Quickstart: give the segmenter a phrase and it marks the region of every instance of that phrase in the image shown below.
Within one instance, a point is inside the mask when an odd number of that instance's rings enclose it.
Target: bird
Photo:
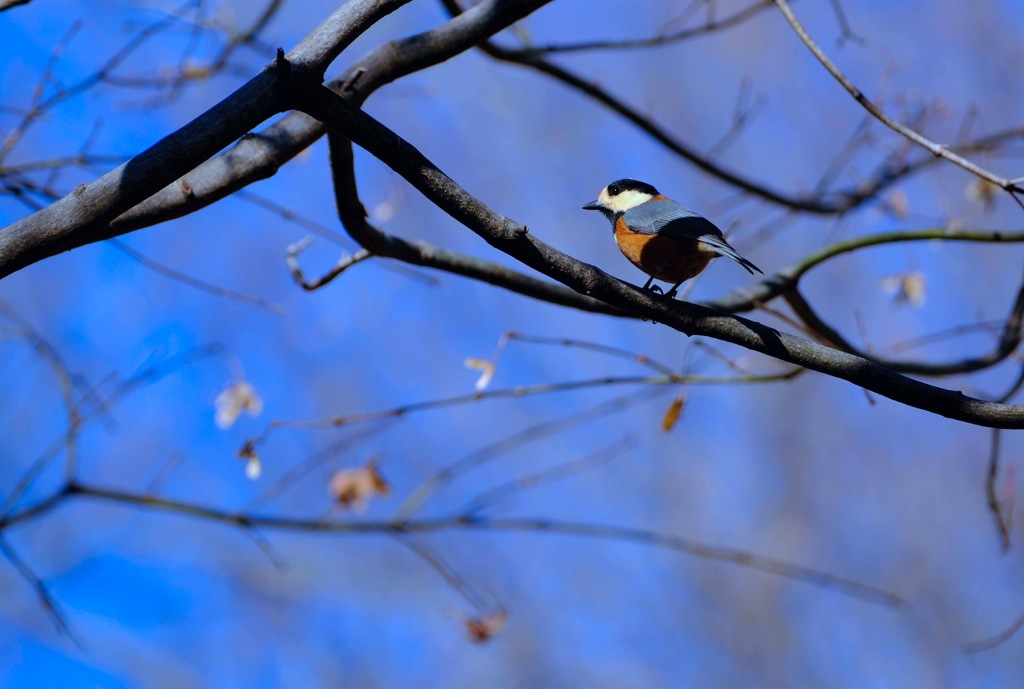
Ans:
[[[726,240],[721,230],[710,221],[660,193],[653,185],[625,177],[613,182],[603,189],[596,200],[581,206],[585,210],[597,210],[610,220],[618,247],[635,266],[650,276],[644,287],[645,291],[663,292],[660,287],[651,283],[657,279],[674,285],[664,297],[673,298],[683,282],[701,273],[714,258],[725,256],[737,262],[750,273],[764,273],[756,265],[741,256]]]

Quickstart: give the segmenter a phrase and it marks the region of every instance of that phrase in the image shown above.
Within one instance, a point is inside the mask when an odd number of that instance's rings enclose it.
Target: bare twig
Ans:
[[[997,494],[997,483],[999,476],[1001,444],[1001,429],[993,429],[991,439],[991,446],[988,470],[986,478],[986,501],[995,521],[1002,548],[1005,553],[1011,548],[1010,533],[1012,521],[1012,500],[1007,504],[1000,500]],[[999,397],[1000,401],[1010,401],[1024,386],[1024,367],[1022,367],[1015,382],[1004,394]]]
[[[966,644],[963,649],[965,653],[971,654],[991,650],[1001,645],[1013,637],[1024,625],[1024,614],[1021,614],[1009,627],[993,637],[979,641]]]
[[[875,354],[870,347],[864,350],[857,348],[818,315],[795,287],[785,293],[784,297],[808,328],[836,348],[847,351],[877,362],[894,371],[920,375],[943,376],[961,373],[969,373],[987,369],[1004,361],[1014,353],[1022,342],[1024,319],[1024,281],[1023,279],[1013,305],[1003,325],[1002,334],[991,352],[946,362],[902,361],[885,359]]]
[[[319,223],[303,216],[293,210],[259,194],[246,189],[236,191],[233,196],[275,215],[288,222],[293,223],[311,233],[315,234],[336,244],[353,246],[344,236]]]
[[[459,512],[463,514],[476,515],[493,504],[521,492],[576,476],[583,472],[597,468],[621,456],[636,445],[632,438],[625,438],[589,456],[574,460],[534,473],[523,476],[489,489],[470,499]]]
[[[620,385],[722,385],[778,382],[792,378],[792,371],[782,374],[747,376],[698,376],[694,375],[680,376],[609,376],[573,381],[567,381],[484,391],[444,398],[406,404],[380,411],[320,419],[289,421],[279,420],[271,422],[268,430],[279,429],[307,430],[312,429],[328,429],[391,417],[397,417],[416,412],[466,404],[488,399],[514,398],[599,387],[608,387]],[[266,433],[261,440],[266,439]]]
[[[69,484],[61,491],[29,508],[0,520],[0,531],[46,513],[72,498],[84,498],[198,518],[208,522],[262,529],[310,533],[411,535],[448,531],[490,531],[529,532],[571,535],[613,541],[629,542],[667,549],[696,558],[731,564],[829,590],[869,602],[892,607],[902,605],[902,598],[891,592],[816,569],[773,558],[757,555],[747,551],[710,546],[694,541],[638,528],[526,517],[516,518],[474,518],[468,515],[437,519],[426,519],[409,522],[381,521],[363,521],[303,520],[284,517],[241,514],[192,503],[182,502],[118,490],[79,484]]]
[[[159,274],[181,283],[212,295],[256,307],[272,313],[281,314],[285,312],[284,307],[269,301],[254,297],[216,286],[171,268],[148,257],[133,249],[117,239],[111,239],[107,241],[120,251],[132,259]]]
[[[986,501],[990,512],[992,513],[1000,540],[1002,550],[1006,553],[1010,548],[1010,515],[1005,513],[997,494],[996,486],[999,474],[999,460],[1001,448],[1001,429],[992,429],[991,434],[991,447],[985,485]]]
[[[320,277],[311,282],[307,281],[298,262],[298,255],[313,242],[311,237],[307,237],[302,240],[287,247],[286,254],[286,263],[293,280],[306,291],[315,291],[330,283],[349,268],[374,256],[367,249],[360,249],[352,254],[344,254],[332,268]]]
[[[849,41],[860,44],[866,43],[865,39],[861,36],[853,32],[841,3],[841,0],[830,0],[835,15],[840,26],[841,34],[839,38],[838,43],[842,45]]]
[[[56,628],[80,645],[67,620],[45,582],[40,578],[12,547],[5,536],[0,535],[0,550],[22,578],[34,589],[39,600],[53,622]]]
[[[513,63],[535,70],[585,95],[604,106],[651,137],[665,148],[721,181],[745,192],[792,210],[818,214],[835,214],[849,211],[877,197],[880,192],[902,178],[936,162],[935,156],[928,156],[912,162],[900,161],[894,157],[882,163],[870,180],[847,189],[833,191],[827,195],[818,192],[811,194],[789,194],[753,179],[742,172],[730,169],[700,152],[698,147],[684,142],[625,100],[570,70],[546,60],[538,53],[504,48],[491,41],[483,41],[479,46],[483,52],[497,60]],[[1024,137],[1024,129],[1018,127],[988,138],[986,150],[994,143],[993,137],[1004,140]],[[457,17],[462,10],[456,0],[440,0],[450,14]],[[962,150],[982,144],[980,139]]]
[[[1021,179],[1008,179],[983,168],[952,151],[949,147],[934,142],[913,129],[898,122],[886,115],[878,106],[865,96],[831,60],[811,37],[792,11],[787,0],[773,0],[797,35],[824,67],[865,110],[892,130],[929,151],[933,155],[948,161],[1010,193],[1023,208],[1024,204],[1015,194],[1024,192],[1024,187],[1020,187]]]
[[[891,353],[900,353],[945,340],[979,332],[995,333],[1001,331],[1005,321],[1001,319],[994,319],[956,326],[897,342],[889,344],[887,348]]]
[[[55,439],[36,459],[32,461],[6,496],[0,506],[0,520],[9,515],[43,471],[58,454],[71,437],[87,424],[101,417],[108,408],[145,384],[152,382],[184,366],[209,356],[221,354],[220,348],[215,345],[194,349],[181,355],[144,367],[125,379],[118,381],[112,390],[101,398],[91,399],[88,394],[82,399],[89,401],[93,408],[87,411],[76,410],[77,424],[69,424],[69,428]],[[74,462],[69,460],[65,474],[70,479],[73,473]]]
[[[635,362],[652,369],[668,377],[681,375],[670,367],[651,358],[646,354],[630,351],[622,348],[570,338],[555,338],[529,335],[511,331],[505,334],[508,340],[532,344],[573,348],[591,351]]]
[[[62,445],[65,450],[65,477],[69,480],[73,477],[76,465],[78,448],[77,440],[83,417],[77,404],[75,387],[78,378],[68,367],[55,347],[5,302],[0,302],[0,313],[15,324],[17,336],[27,342],[49,366],[61,387],[62,399],[67,416],[67,428],[62,438],[56,438],[42,456],[48,458],[54,456]],[[50,461],[46,458],[42,463]]]
[[[843,241],[830,245],[767,277],[752,287],[736,290],[715,300],[703,303],[709,307],[729,312],[740,313],[750,311],[780,296],[797,285],[806,273],[840,256],[866,248],[891,244],[930,241],[1006,244],[1024,243],[1024,232],[1012,232],[976,230],[966,230],[954,231],[944,226],[933,229],[892,232],[865,236]]]
[[[744,80],[741,86],[730,128],[708,151],[706,155],[708,159],[713,159],[721,155],[742,133],[750,123],[763,109],[768,100],[760,93],[752,102],[748,102],[750,98],[750,85],[748,81]]]
[[[472,607],[479,612],[484,612],[493,608],[479,592],[472,586],[451,566],[444,562],[426,546],[407,535],[401,534],[395,534],[395,540],[411,550],[439,574],[452,589],[457,593]]]
[[[570,43],[563,43],[538,46],[528,45],[517,52],[525,56],[529,56],[597,50],[648,48],[681,42],[685,40],[734,27],[750,19],[773,5],[772,0],[759,0],[726,17],[719,19],[709,15],[707,20],[701,25],[645,38],[626,40],[605,40]]]
[[[557,419],[542,422],[494,442],[450,463],[434,473],[415,489],[398,508],[392,518],[397,522],[407,522],[425,503],[445,485],[462,475],[525,445],[563,432],[628,408],[634,405],[652,399],[649,390],[617,397],[577,413]]]

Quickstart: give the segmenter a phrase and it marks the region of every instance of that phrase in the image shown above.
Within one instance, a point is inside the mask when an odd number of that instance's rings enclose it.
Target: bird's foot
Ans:
[[[650,281],[641,289],[645,292],[652,293],[650,294],[664,295],[663,289],[660,286],[652,284]],[[648,322],[648,319],[644,318],[642,319],[644,322]],[[657,325],[657,321],[653,321],[653,324]]]

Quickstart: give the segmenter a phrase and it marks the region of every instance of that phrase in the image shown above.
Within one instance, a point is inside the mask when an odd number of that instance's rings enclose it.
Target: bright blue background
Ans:
[[[499,512],[634,526],[817,567],[898,593],[910,603],[896,611],[776,577],[643,546],[551,535],[445,532],[422,541],[510,615],[507,627],[489,645],[470,645],[458,622],[468,607],[424,561],[387,537],[264,534],[287,568],[278,570],[247,536],[227,526],[105,503],[76,501],[5,534],[65,609],[80,645],[55,630],[28,585],[10,566],[0,566],[0,665],[6,686],[124,687],[491,686],[1017,686],[1024,670],[1021,637],[985,654],[963,655],[962,644],[993,635],[1024,611],[1020,540],[1002,555],[983,492],[990,433],[878,399],[840,381],[809,373],[786,385],[688,388],[684,419],[670,435],[660,431],[661,418],[677,388],[653,390],[647,403],[519,451],[459,480],[429,504],[425,514],[445,514],[494,484],[591,453],[629,436],[635,448],[601,469],[517,496]],[[667,328],[568,311],[442,273],[435,287],[369,262],[310,295],[290,282],[283,251],[307,230],[233,197],[190,217],[124,237],[130,247],[192,276],[285,306],[281,316],[199,292],[144,268],[110,245],[96,244],[38,263],[2,281],[0,297],[58,349],[69,367],[93,385],[211,342],[225,350],[135,393],[81,433],[79,475],[90,483],[141,492],[173,456],[181,461],[161,490],[168,497],[235,510],[304,457],[353,431],[281,431],[263,448],[264,478],[249,483],[234,452],[271,419],[325,418],[472,392],[476,373],[463,367],[465,357],[488,357],[504,331],[588,340],[639,352],[697,374],[728,374],[728,369]],[[970,176],[949,166],[934,166],[900,184],[910,215],[902,219],[876,203],[838,219],[796,217],[766,241],[762,230],[784,219],[786,211],[736,194],[596,105],[541,76],[470,53],[389,86],[371,98],[366,109],[408,139],[468,190],[555,246],[633,283],[644,278],[617,253],[603,220],[578,209],[616,176],[641,177],[728,227],[736,247],[769,273],[837,240],[887,230],[948,225],[1019,230],[1023,211],[1003,196],[991,213],[964,197]],[[621,96],[698,150],[707,150],[727,132],[742,83],[768,100],[761,113],[719,161],[787,193],[811,190],[863,118],[863,112],[809,55],[776,11],[767,11],[737,29],[654,50],[572,54],[553,58]],[[1019,124],[1024,116],[1024,4],[907,1],[844,3],[854,29],[867,43],[836,46],[839,31],[829,3],[796,3],[793,8],[856,84],[904,121],[933,104],[925,129],[937,141],[954,142],[968,108],[977,106],[976,135]],[[877,348],[948,327],[1006,316],[1019,285],[1022,248],[928,243],[874,249],[836,260],[808,275],[804,291],[824,316],[856,343]],[[413,414],[315,472],[266,510],[313,519],[329,513],[329,473],[377,455],[395,494],[358,519],[384,519],[432,471],[500,437],[608,400],[625,390],[600,388]],[[54,71],[62,85],[81,79],[170,3],[38,1],[0,14],[0,104],[25,109],[51,52],[77,18],[84,22]],[[10,164],[75,153],[101,120],[93,152],[132,155],[193,118],[237,87],[240,76],[224,75],[190,86],[181,100],[151,108],[150,93],[103,85],[48,112],[13,153]],[[6,492],[67,423],[57,387],[47,366],[21,342],[0,341],[0,484]],[[361,151],[357,163],[364,203],[384,230],[511,264]],[[677,2],[562,0],[536,13],[522,26],[536,42],[650,36],[679,15]],[[499,361],[494,389],[646,371],[598,354],[512,343]],[[324,141],[251,190],[336,230]],[[424,30],[445,19],[436,2],[418,0],[375,27],[342,56],[332,74],[382,41]],[[239,372],[258,389],[266,409],[223,432],[214,425],[213,399]],[[265,45],[291,47],[334,8],[331,2],[288,3],[263,36]],[[189,32],[176,27],[141,50],[119,73],[150,76],[175,69]],[[879,285],[886,275],[923,271],[929,292],[922,308],[898,307]],[[735,265],[719,261],[697,282],[693,299],[713,298],[752,280]],[[854,186],[903,141],[874,125],[875,149],[859,156],[837,185]],[[983,397],[1002,393],[1017,373],[1010,362],[982,375],[941,383]],[[995,339],[983,332],[909,353],[933,361],[990,350]],[[301,259],[311,275],[332,266],[340,249],[319,238]],[[222,2],[215,12],[228,25],[248,26],[258,3]],[[758,372],[779,371],[777,364],[713,342],[715,348]],[[1018,155],[977,159],[1012,178],[1024,174]],[[233,61],[251,75],[271,56],[242,48]],[[25,206],[0,196],[0,225],[25,216]],[[1003,465],[1018,467],[1021,439],[1006,433]],[[99,171],[69,171],[58,182],[64,193]],[[29,502],[59,483],[59,465],[39,485]],[[744,4],[717,2],[719,17]],[[0,121],[8,133],[18,117],[5,113]],[[200,57],[218,46],[204,38]]]

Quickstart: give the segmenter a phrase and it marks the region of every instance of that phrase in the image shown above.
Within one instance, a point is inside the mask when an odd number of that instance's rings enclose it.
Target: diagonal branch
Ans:
[[[660,299],[616,279],[553,248],[529,233],[526,227],[490,209],[449,178],[412,145],[332,91],[323,87],[310,91],[299,108],[335,128],[397,172],[436,205],[499,250],[571,288],[619,308],[666,325],[688,335],[702,335],[725,341],[775,358],[848,381],[898,402],[961,421],[990,427],[1024,428],[1024,407],[980,400],[901,376],[874,362],[784,333],[755,322],[688,303]]]
[[[554,304],[602,314],[624,317],[636,317],[599,301],[557,284],[537,279],[496,263],[458,253],[420,241],[411,242],[385,233],[366,221],[366,212],[359,199],[355,181],[351,141],[338,134],[332,132],[329,136],[333,185],[339,216],[350,236],[373,255],[397,259],[407,263],[441,270],[504,288],[517,293]]]
[[[913,375],[942,376],[977,372],[994,366],[1006,360],[1017,350],[1022,340],[1022,322],[1024,318],[1024,283],[1022,283],[1013,306],[1003,326],[1003,333],[993,349],[985,354],[947,362],[933,363],[918,361],[888,360],[860,350],[853,345],[820,317],[795,287],[783,295],[794,311],[810,329],[836,347],[874,361],[894,371]]]
[[[810,270],[836,257],[871,247],[903,242],[934,241],[985,243],[1024,243],[1024,232],[1012,232],[969,230],[951,234],[944,228],[928,230],[892,232],[856,238],[831,245],[768,277],[751,287],[735,291],[703,305],[733,313],[749,312],[778,297],[783,297],[806,326],[829,345],[876,362],[895,372],[916,375],[942,376],[980,371],[999,364],[1014,353],[1022,341],[1022,325],[1024,321],[1024,281],[1018,292],[1013,306],[1002,327],[1002,335],[992,351],[976,356],[945,362],[930,362],[890,360],[860,350],[817,314],[799,290],[800,279]]]
[[[300,113],[294,113],[259,134],[244,136],[226,153],[206,161],[177,181],[110,222],[110,226],[92,238],[77,234],[78,246],[104,236],[113,236],[185,215],[221,199],[254,181],[270,176],[282,165],[307,147],[324,133],[325,127]],[[356,103],[361,103],[379,87],[407,74],[431,66],[471,48],[480,41],[539,8],[551,0],[488,0],[435,29],[397,41],[387,43],[371,51],[332,84]],[[560,305],[619,316],[621,312],[565,288],[524,275],[507,267],[452,252],[421,242],[409,242],[391,237],[386,243],[391,253],[379,249],[376,253],[470,277]],[[11,236],[0,234],[0,276],[4,269],[4,240]],[[366,227],[365,237],[374,232],[379,236],[383,235],[360,219]],[[49,254],[29,257],[26,264]],[[308,284],[319,286],[326,282],[322,279]]]
[[[946,146],[934,142],[913,129],[898,122],[885,114],[880,107],[866,97],[830,59],[811,37],[793,12],[787,0],[774,0],[782,13],[799,38],[824,67],[863,108],[889,128],[922,147],[938,158],[942,158],[987,181],[1009,192],[1019,204],[1024,205],[1017,197],[1016,193],[1024,193],[1024,189],[1021,185],[1024,178],[1008,179],[989,171],[953,152]]]
[[[816,214],[838,214],[854,209],[876,198],[879,193],[902,178],[936,162],[939,158],[931,155],[912,162],[906,162],[901,154],[891,156],[881,164],[871,178],[848,189],[831,191],[827,195],[820,191],[810,194],[790,194],[773,188],[728,168],[675,136],[648,116],[600,86],[567,69],[545,59],[542,51],[505,48],[487,40],[479,46],[481,51],[494,59],[530,68],[556,80],[601,104],[651,137],[667,149],[713,177],[744,192],[792,210]],[[1024,136],[1024,129],[1016,127],[958,146],[956,150],[967,152],[990,149],[999,143]],[[462,9],[456,0],[440,0],[450,15],[458,16]]]
[[[73,248],[114,236],[110,223],[116,217],[175,181],[270,117],[287,108],[283,98],[289,91],[322,83],[324,71],[343,49],[377,21],[411,0],[350,0],[337,10],[293,49],[218,104],[123,165],[88,184],[80,185],[68,196],[0,231],[0,278],[42,259]],[[178,185],[178,194],[188,196],[192,190],[186,182]]]

